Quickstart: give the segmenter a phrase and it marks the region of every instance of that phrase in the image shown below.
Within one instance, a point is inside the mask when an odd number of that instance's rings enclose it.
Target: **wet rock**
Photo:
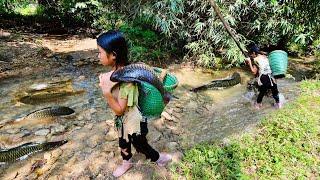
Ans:
[[[93,128],[93,124],[88,124],[84,127],[90,130]]]
[[[85,80],[86,77],[82,75],[78,77],[78,80],[81,81]]]
[[[44,124],[39,124],[32,126],[33,131],[34,130],[38,130],[45,129],[46,128]]]
[[[175,116],[170,116],[172,117],[172,121],[176,123],[178,123],[180,120]]]
[[[166,144],[167,149],[171,151],[174,151],[178,149],[179,144],[176,142],[170,142]]]
[[[90,111],[91,114],[93,114],[97,112],[98,111],[94,108],[91,108]]]
[[[19,129],[8,129],[6,132],[9,134],[15,134],[21,130]]]
[[[31,132],[27,130],[23,130],[20,132],[22,136],[20,137],[24,137],[32,135],[31,134]]]
[[[32,161],[33,162],[32,165],[30,172],[34,172],[36,169],[41,168],[46,164],[46,160],[40,159]]]
[[[107,156],[108,159],[110,159],[114,157],[115,157],[115,153],[113,153],[117,150],[110,152]]]
[[[165,111],[161,113],[161,116],[168,120],[172,120],[172,118],[170,114],[167,112]]]
[[[160,118],[156,120],[153,121],[152,124],[158,131],[161,131],[165,129],[164,122],[164,117]]]
[[[168,114],[172,114],[173,113],[173,109],[169,107],[170,108],[168,108],[164,111],[168,113]]]
[[[181,108],[181,109],[185,106],[181,103],[175,103],[175,107],[177,108]]]
[[[51,129],[51,133],[54,135],[64,132],[66,129],[66,127],[62,125],[58,125],[56,126]]]
[[[41,143],[48,141],[47,140],[45,136],[33,136],[31,137],[30,135],[30,138],[33,138],[29,141]]]
[[[178,128],[177,127],[166,124],[166,127],[171,130],[171,133],[177,135],[183,134],[182,133],[182,131]]]
[[[176,152],[172,154],[172,163],[179,163],[181,160],[183,156],[183,153],[179,152]]]
[[[113,141],[117,139],[118,139],[118,132],[116,130],[115,131],[113,127],[110,127],[108,133],[106,135],[105,139],[108,141]]]
[[[89,177],[85,177],[85,176],[88,172],[89,161],[88,159],[86,160],[76,162],[76,164],[72,165],[72,169],[70,173],[71,177],[71,179],[90,179]]]
[[[12,136],[9,138],[10,145],[12,143],[17,143],[22,141],[22,135],[20,134],[16,134]]]
[[[97,152],[93,152],[90,156],[89,158],[90,160],[89,168],[88,168],[90,172],[94,174],[98,174],[101,170],[101,168],[105,167],[107,162],[106,163],[107,155],[106,153]]]
[[[32,162],[28,162],[18,169],[13,169],[13,170],[8,172],[3,179],[5,180],[22,179],[28,179],[26,178],[29,174],[30,170],[32,166]]]
[[[118,142],[116,141],[112,141],[114,142],[108,142],[103,145],[103,147],[102,147],[104,152],[112,152],[117,150],[118,148]]]
[[[85,120],[90,121],[92,119],[92,115],[91,110],[92,109],[88,110],[84,113],[84,118]]]
[[[50,180],[60,180],[59,176],[57,175],[53,175],[55,176],[51,176],[47,179]]]
[[[79,121],[75,121],[72,123],[76,126],[78,126],[83,127],[85,124],[85,122],[81,120],[77,120]]]
[[[0,38],[7,37],[8,37],[12,34],[9,32],[3,31],[1,28],[0,33]]]
[[[96,178],[98,180],[104,180],[108,178],[104,175],[100,174],[99,174],[98,175]]]
[[[87,141],[89,147],[92,148],[96,147],[97,145],[102,143],[103,139],[103,136],[99,135],[96,134],[96,135],[91,136],[88,141],[88,143]]]
[[[177,113],[182,113],[183,111],[183,109],[181,108],[173,108],[173,111]]]
[[[149,142],[156,142],[160,140],[162,135],[159,131],[155,130],[154,131],[150,131],[147,135],[149,140],[151,141]]]
[[[195,112],[199,114],[199,115],[203,115],[204,113],[204,109],[203,108],[199,108],[198,110],[197,108]]]
[[[47,162],[41,167],[42,168],[37,169],[36,173],[40,176],[44,174],[49,171],[52,167],[62,154],[64,152],[59,148],[57,149],[56,149],[50,152],[46,152],[43,157],[44,157],[44,159],[43,161]]]
[[[48,129],[41,129],[37,131],[36,130],[35,135],[41,136],[45,136],[49,134],[50,130]]]
[[[106,120],[106,125],[110,127],[113,127],[114,125],[114,120]]]
[[[198,105],[196,102],[192,101],[190,101],[187,105],[186,103],[186,108],[191,109],[197,109]]]

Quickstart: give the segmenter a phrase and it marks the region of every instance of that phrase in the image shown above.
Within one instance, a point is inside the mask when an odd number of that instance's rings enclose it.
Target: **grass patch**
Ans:
[[[320,164],[320,81],[305,81],[301,83],[302,95],[296,99],[293,103],[287,104],[284,108],[265,118],[253,134],[244,134],[243,136],[233,139],[229,145],[224,146],[216,144],[201,144],[187,151],[182,162],[172,167],[172,171],[175,177],[183,176],[189,179],[287,179],[319,179]]]

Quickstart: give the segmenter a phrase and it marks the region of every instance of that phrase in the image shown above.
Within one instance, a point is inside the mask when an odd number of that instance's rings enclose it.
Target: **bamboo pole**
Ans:
[[[226,22],[221,14],[221,12],[219,8],[215,2],[214,0],[209,0],[209,1],[215,12],[218,16],[221,21],[229,34],[233,39],[241,51],[244,55],[246,57],[248,57],[248,55],[246,51],[240,46],[240,42],[237,39],[234,33],[232,32],[230,27],[228,23]]]

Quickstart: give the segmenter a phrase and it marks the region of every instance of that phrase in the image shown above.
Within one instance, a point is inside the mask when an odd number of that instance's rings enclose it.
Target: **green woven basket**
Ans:
[[[286,73],[288,65],[288,56],[286,52],[281,50],[275,50],[270,53],[268,57],[271,69],[274,76],[284,77],[284,76]]]
[[[178,86],[178,82],[177,78],[173,75],[169,73],[168,72],[164,78],[163,82],[165,91],[169,92],[173,92],[174,89]],[[154,68],[154,71],[158,74],[160,74],[162,71],[162,69],[160,68]]]
[[[159,90],[152,85],[146,82],[142,82],[139,91],[140,91],[139,96],[139,106],[141,111],[144,116],[149,117],[160,116],[165,106],[163,99]],[[165,76],[165,77],[163,82],[165,91],[170,92],[171,92],[178,86],[178,82],[177,78],[173,75],[169,73]],[[159,74],[161,73],[162,69],[158,68],[154,68],[155,72]]]

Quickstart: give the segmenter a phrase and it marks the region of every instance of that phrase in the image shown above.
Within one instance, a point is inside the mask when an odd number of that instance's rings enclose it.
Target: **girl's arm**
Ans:
[[[110,73],[102,74],[99,77],[100,82],[99,86],[101,87],[103,95],[111,109],[113,110],[115,114],[120,116],[121,115],[125,112],[127,105],[127,100],[125,99],[115,99],[112,94],[112,89],[116,83],[110,81],[110,77],[112,73],[113,72],[108,72]]]
[[[252,73],[255,75],[258,73],[258,69],[256,65],[252,65],[252,63],[249,57],[247,60],[246,58],[246,61],[248,64]]]
[[[119,97],[117,101],[113,96],[111,92],[107,92],[102,95],[105,97],[105,98],[109,106],[114,112],[115,114],[119,116],[123,115],[126,109],[127,105],[127,99],[120,99]]]

